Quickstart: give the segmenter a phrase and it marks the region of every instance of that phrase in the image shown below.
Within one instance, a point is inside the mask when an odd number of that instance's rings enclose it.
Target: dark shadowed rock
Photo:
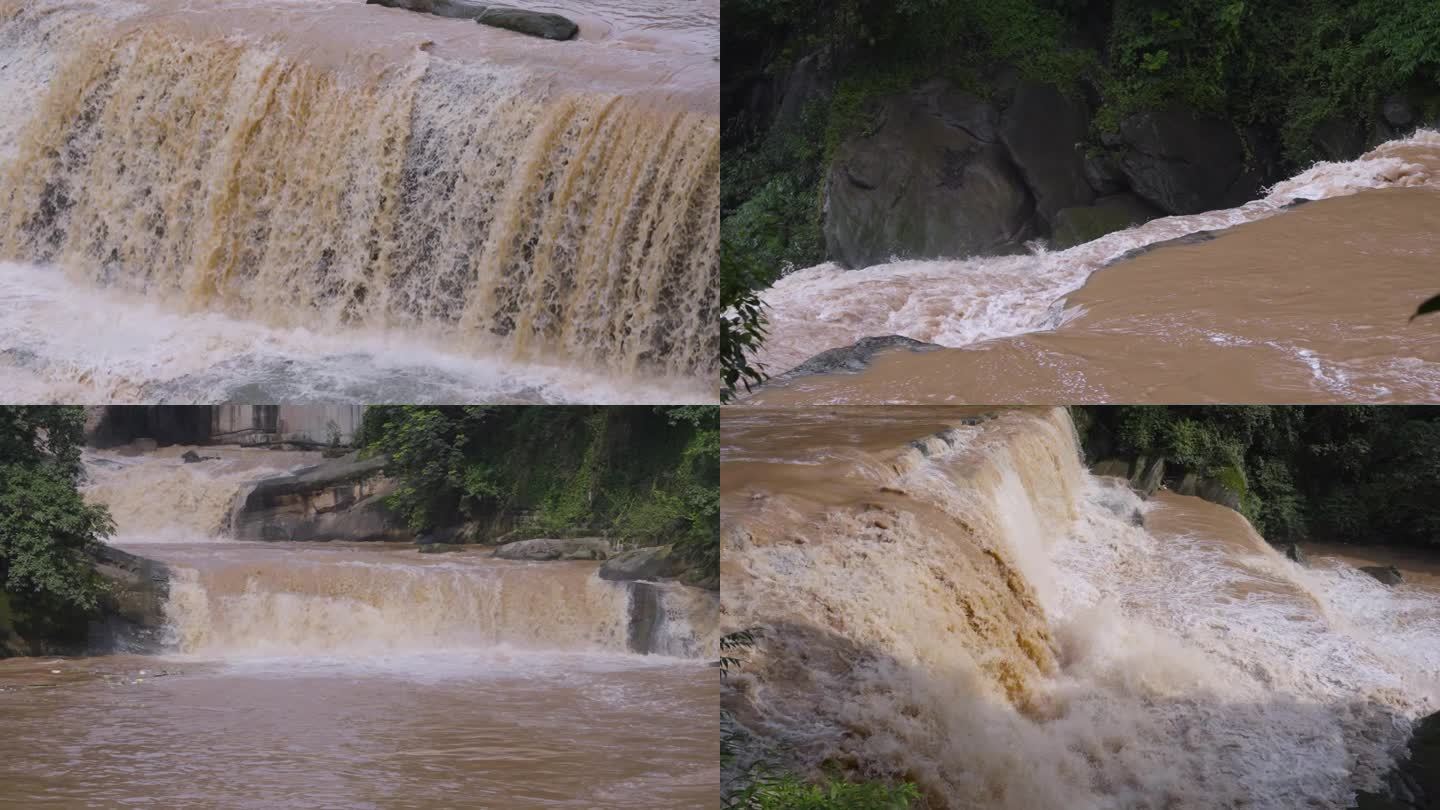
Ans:
[[[1257,196],[1263,178],[1260,173],[1246,168],[1246,150],[1241,138],[1229,123],[1177,108],[1141,112],[1122,121],[1121,132],[1125,146],[1121,154],[1121,166],[1136,193],[1168,214],[1191,214],[1241,204]]]
[[[822,104],[829,99],[832,82],[824,56],[820,54],[811,54],[795,61],[789,71],[777,80],[779,100],[774,117],[773,127],[782,130],[800,123],[805,107],[811,103]]]
[[[542,561],[588,559],[604,560],[610,556],[611,548],[609,541],[603,538],[592,537],[590,538],[540,538],[510,542],[497,548],[494,555],[500,559]]]
[[[619,553],[610,558],[600,567],[599,576],[603,579],[618,581],[637,580],[644,579],[649,580],[679,577],[684,570],[684,564],[674,552],[672,546],[665,546],[641,548]]]
[[[1298,545],[1292,543],[1283,546],[1283,551],[1286,558],[1308,568],[1309,564],[1308,559]]]
[[[490,3],[480,3],[473,0],[365,0],[370,4],[430,14],[443,17],[461,19],[476,19],[490,7]]]
[[[1415,121],[1414,109],[1407,98],[1401,95],[1393,95],[1385,99],[1382,106],[1382,114],[1386,123],[1398,129],[1404,129],[1413,125]]]
[[[1390,586],[1403,583],[1403,575],[1398,569],[1392,566],[1362,566],[1359,570],[1363,571],[1384,584]]]
[[[1321,159],[1334,162],[1351,160],[1360,154],[1364,144],[1363,133],[1359,122],[1352,119],[1332,118],[1320,122],[1312,129],[1310,142],[1316,153]]]
[[[1094,240],[1107,234],[1141,224],[1162,215],[1159,211],[1134,194],[1122,193],[1099,198],[1094,205],[1065,208],[1058,212],[1053,223],[1052,247],[1062,249]]]
[[[1089,130],[1089,112],[1083,100],[1068,96],[1051,84],[1024,81],[1016,88],[1011,104],[1005,109],[1000,134],[1012,160],[1019,169],[1035,200],[1036,212],[1049,223],[1061,209],[1087,205],[1094,199],[1095,193],[1086,177],[1084,146]]]
[[[1132,249],[1113,260],[1106,263],[1106,267],[1135,258],[1153,251],[1170,247],[1200,244],[1211,241],[1217,238],[1213,232],[1201,230],[1183,236],[1157,242]]]
[[[551,40],[570,40],[578,34],[578,25],[571,20],[558,14],[538,12],[497,6],[484,10],[476,19],[477,23]]]
[[[1382,787],[1374,792],[1360,791],[1353,806],[1359,810],[1440,810],[1440,713],[1434,713],[1420,720],[1413,728],[1407,751],[1402,753],[1400,759],[1385,776]]]
[[[824,231],[827,253],[835,260],[856,268],[896,258],[958,257],[1019,251],[1034,232],[1034,200],[1003,145],[982,140],[955,121],[984,122],[990,114],[977,109],[970,113],[957,109],[960,100],[952,98],[945,118],[935,112],[940,93],[932,87],[922,94],[892,96],[875,101],[868,129],[840,145],[826,180]]]
[[[463,545],[435,542],[430,542],[418,545],[418,549],[419,553],[432,554],[457,552],[464,550],[465,546]]]
[[[1084,173],[1087,181],[1095,192],[1100,195],[1108,195],[1120,192],[1127,188],[1127,181],[1117,159],[1107,152],[1105,153],[1086,155],[1084,162]]]
[[[102,545],[93,550],[96,572],[105,580],[107,587],[100,601],[100,617],[90,623],[87,651],[95,653],[121,652],[128,653],[146,653],[160,651],[165,623],[164,607],[168,598],[170,574],[166,566],[158,562],[131,554],[107,545]]]
[[[773,383],[810,375],[832,373],[858,373],[867,367],[876,354],[893,349],[905,349],[918,352],[938,350],[940,346],[897,335],[864,338],[849,346],[827,350],[812,357],[788,371],[771,379]]]

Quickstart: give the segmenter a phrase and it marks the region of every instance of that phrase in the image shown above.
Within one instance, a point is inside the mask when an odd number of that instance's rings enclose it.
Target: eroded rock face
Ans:
[[[471,0],[365,0],[370,4],[431,14],[442,17],[460,19],[472,19],[482,24],[542,38],[557,40],[570,40],[578,34],[578,25],[571,20],[558,14],[533,11]]]
[[[106,581],[108,588],[100,603],[100,617],[90,623],[87,653],[156,653],[162,648],[165,622],[164,607],[169,595],[170,570],[161,563],[103,545],[95,550],[95,569]]]
[[[869,131],[841,145],[826,180],[824,231],[827,252],[838,261],[856,268],[896,258],[958,257],[1019,251],[1034,234],[1035,202],[1003,144],[989,140],[994,113],[983,101],[932,87],[913,95],[895,96],[879,101]]]
[[[1036,82],[1025,82],[1017,87],[1010,105],[1004,111],[1000,134],[1012,160],[1019,169],[1035,199],[1035,210],[1041,220],[1053,224],[1057,213],[1066,208],[1089,205],[1096,196],[1086,176],[1084,145],[1090,129],[1090,112],[1082,99],[1063,93],[1054,86]]]
[[[611,554],[611,546],[609,541],[603,538],[593,537],[589,538],[540,538],[510,542],[497,548],[495,556],[502,559],[515,560],[548,561],[557,560],[607,560]]]
[[[386,506],[383,499],[393,490],[394,484],[382,475],[387,458],[359,459],[356,453],[297,473],[262,480],[243,496],[233,515],[231,533],[236,539],[269,541],[382,540],[408,539],[410,532],[401,519]]]
[[[639,580],[650,580],[679,577],[684,571],[684,565],[673,550],[673,546],[666,546],[641,548],[619,553],[608,559],[598,572],[601,578],[614,581]]]
[[[1245,145],[1231,124],[1179,108],[1142,112],[1125,119],[1120,126],[1124,145],[1119,162],[1132,188],[1138,195],[1168,214],[1189,214],[1239,205],[1258,196],[1263,178],[1258,170],[1247,168]]]

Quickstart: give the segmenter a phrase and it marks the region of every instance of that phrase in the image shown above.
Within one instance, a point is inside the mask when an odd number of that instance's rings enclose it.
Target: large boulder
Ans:
[[[1243,494],[1243,474],[1236,469],[1216,476],[1203,476],[1188,471],[1182,478],[1175,490],[1178,494],[1193,496],[1239,511]]]
[[[538,12],[520,9],[495,6],[483,11],[476,19],[478,23],[551,40],[571,40],[578,34],[579,29],[577,24],[571,20],[558,14]]]
[[[100,616],[90,623],[87,653],[157,653],[163,645],[165,621],[164,607],[168,599],[170,574],[168,568],[161,563],[125,552],[107,545],[101,545],[92,552],[96,572],[105,580],[107,587],[100,601]]]
[[[1383,584],[1390,586],[1401,584],[1403,581],[1403,573],[1393,566],[1363,566],[1358,569],[1371,576]]]
[[[1140,112],[1121,122],[1121,166],[1135,192],[1168,214],[1190,214],[1242,204],[1258,196],[1263,179],[1261,171],[1247,168],[1246,145],[1230,123],[1180,108]]]
[[[679,577],[685,570],[685,565],[675,553],[672,546],[664,546],[641,548],[619,553],[610,558],[600,569],[599,576],[603,579],[615,581],[644,580],[653,580]]]
[[[1361,791],[1352,806],[1361,810],[1440,810],[1440,713],[1434,713],[1420,720],[1414,727],[1407,751],[1386,776],[1382,787],[1376,792]]]
[[[1063,249],[1094,240],[1107,234],[1141,224],[1163,214],[1135,194],[1121,193],[1098,198],[1093,205],[1063,208],[1055,214],[1052,227],[1052,246],[1057,249]]]
[[[1000,135],[1012,161],[1018,168],[1035,199],[1036,212],[1048,223],[1063,209],[1088,205],[1096,196],[1086,175],[1084,145],[1088,137],[1090,118],[1088,107],[1082,99],[1063,93],[1053,85],[1035,82],[1023,82],[1015,89],[1012,102],[1004,111]]]
[[[396,540],[409,538],[410,531],[401,518],[388,508],[384,499],[394,488],[394,483],[383,476],[386,457],[362,459],[352,455],[295,473],[261,480],[239,498],[231,520],[230,532],[236,539],[269,541]]]
[[[837,151],[825,183],[824,233],[828,255],[844,264],[858,268],[896,258],[958,257],[1019,251],[1034,234],[1034,200],[1004,146],[977,136],[990,134],[982,124],[995,118],[985,102],[930,87],[924,93],[889,96],[875,101],[866,131],[845,141]],[[972,131],[962,124],[967,121],[982,122]]]
[[[502,559],[540,561],[567,560],[605,560],[611,555],[611,547],[609,541],[603,538],[591,537],[589,538],[540,538],[510,542],[496,549],[495,556]]]
[[[490,8],[490,3],[480,3],[473,0],[366,0],[367,4],[374,4],[387,7],[431,14],[442,17],[462,19],[476,19]]]

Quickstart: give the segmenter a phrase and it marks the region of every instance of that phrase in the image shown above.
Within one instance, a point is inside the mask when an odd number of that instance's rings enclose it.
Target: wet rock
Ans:
[[[1124,173],[1115,157],[1107,152],[1087,155],[1084,160],[1084,174],[1092,189],[1099,195],[1111,195],[1122,191],[1127,187]]]
[[[1163,214],[1135,194],[1123,193],[1100,198],[1091,206],[1065,208],[1056,213],[1051,244],[1056,249],[1063,249],[1094,240],[1109,233],[1125,229],[1148,221]]]
[[[951,109],[946,118],[932,112],[938,90],[931,88],[923,95],[895,95],[876,100],[868,111],[868,126],[839,146],[825,183],[824,236],[828,255],[847,266],[862,267],[892,259],[951,257],[1018,252],[1035,233],[1034,218],[1035,201],[1004,146],[978,137],[957,122],[964,120],[987,121],[995,114],[977,99],[971,111]]]
[[[475,19],[478,23],[546,39],[563,41],[572,39],[579,33],[578,25],[571,20],[558,14],[531,11],[520,9],[493,6],[485,10]]]
[[[1398,569],[1392,566],[1362,566],[1359,570],[1363,571],[1382,583],[1389,586],[1400,584],[1403,582],[1403,575]]]
[[[1414,110],[1408,99],[1401,95],[1393,95],[1385,99],[1382,105],[1382,116],[1389,125],[1398,129],[1408,128],[1414,124],[1415,120]]]
[[[567,559],[606,559],[610,556],[611,548],[609,541],[603,538],[592,537],[588,538],[540,538],[510,542],[497,548],[495,556],[502,559],[515,560],[548,561]],[[584,552],[594,555],[587,557],[578,557],[572,556]]]
[[[1374,792],[1360,791],[1352,807],[1362,810],[1440,810],[1440,712],[1421,719],[1414,727],[1407,751],[1385,776],[1382,787]]]
[[[1096,196],[1086,176],[1083,144],[1087,140],[1090,123],[1089,111],[1083,100],[1067,95],[1052,85],[1038,82],[1022,82],[1016,87],[1011,104],[1004,110],[1000,136],[1035,200],[1035,209],[1040,217],[1051,224],[1061,209],[1088,205]]]
[[[639,580],[644,579],[649,580],[679,577],[683,572],[685,566],[674,552],[671,545],[630,550],[614,555],[601,566],[599,576],[603,579],[615,581]]]
[[[897,335],[864,338],[849,346],[827,350],[810,358],[798,366],[773,378],[773,383],[810,375],[832,373],[857,373],[867,368],[876,354],[892,349],[907,349],[911,351],[936,351],[940,346]]]
[[[208,456],[203,456],[195,451],[191,450],[182,455],[182,462],[187,464],[191,463],[195,463],[212,460],[216,460],[220,457]]]
[[[1230,123],[1180,108],[1141,112],[1121,122],[1121,135],[1125,145],[1119,161],[1133,191],[1168,214],[1190,214],[1238,205],[1257,197],[1263,178],[1260,173],[1247,168],[1245,144]]]
[[[1286,558],[1303,566],[1309,567],[1309,560],[1297,544],[1290,543],[1283,546],[1283,552]]]
[[[1145,524],[1145,520],[1143,511],[1139,509],[1135,509],[1130,516],[1129,521],[1130,525],[1137,527],[1143,527]]]
[[[1187,472],[1174,490],[1179,494],[1193,496],[1239,511],[1243,493],[1237,490],[1236,485],[1227,482],[1220,477],[1202,476],[1192,472]],[[1230,480],[1236,480],[1233,475]],[[1242,477],[1237,480],[1244,481]]]
[[[170,571],[162,563],[125,552],[107,545],[103,545],[93,551],[96,572],[105,580],[107,586],[100,600],[99,617],[91,621],[87,633],[87,652],[108,652],[145,653],[158,651],[162,646],[166,621],[164,610],[169,594]]]
[[[443,17],[461,19],[475,19],[489,9],[490,5],[467,0],[367,0],[367,4],[374,4],[387,7],[431,14]]]
[[[462,551],[465,549],[465,545],[435,542],[429,542],[418,547],[418,552],[427,554],[448,553]]]
[[[829,98],[832,81],[824,56],[820,54],[811,54],[797,60],[785,75],[779,78],[777,83],[779,100],[774,117],[773,128],[785,129],[800,124],[806,105],[823,103]]]
[[[1201,230],[1183,236],[1157,242],[1132,249],[1113,260],[1106,263],[1105,267],[1133,259],[1159,249],[1171,247],[1199,244],[1211,241],[1217,238],[1213,232]]]

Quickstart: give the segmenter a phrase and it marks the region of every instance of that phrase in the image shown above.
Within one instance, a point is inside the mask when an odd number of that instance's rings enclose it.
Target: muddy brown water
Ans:
[[[493,560],[486,551],[424,556],[405,544],[266,544],[223,541],[149,542],[134,533],[129,550],[166,562],[173,568],[165,654],[0,660],[0,807],[389,808],[468,808],[717,807],[719,786],[713,621],[692,658],[631,654],[626,647],[628,589],[596,578],[597,563],[530,563]],[[666,632],[692,632],[684,623]]]
[[[747,401],[762,405],[986,402],[990,403],[1217,402],[1313,403],[1433,401],[1440,392],[1440,322],[1433,317],[1408,320],[1420,302],[1440,291],[1440,136],[1424,132],[1413,141],[1395,141],[1350,164],[1322,164],[1244,208],[1160,220],[1062,252],[1032,256],[894,263],[850,272],[827,265],[794,273],[765,295],[772,306],[772,338],[762,358],[775,374],[818,352],[870,335],[899,334],[947,347],[933,352],[886,351],[861,373],[811,376],[769,386]],[[1166,245],[1126,259],[1126,251],[1201,232],[1203,241]],[[1322,199],[1287,209],[1286,202],[1308,194]]]

